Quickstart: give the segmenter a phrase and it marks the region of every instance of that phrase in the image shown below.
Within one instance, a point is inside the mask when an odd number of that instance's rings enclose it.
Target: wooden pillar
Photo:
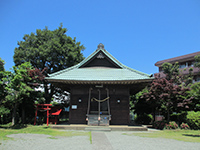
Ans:
[[[47,127],[49,123],[49,106],[47,106]]]
[[[100,107],[100,101],[101,97],[100,93],[101,95],[100,90],[97,91],[99,91],[99,95],[98,108],[98,125],[100,125],[100,119],[101,121],[100,114],[100,110],[101,112]]]
[[[57,117],[59,116],[55,116],[55,123],[54,124],[56,125],[58,121]]]

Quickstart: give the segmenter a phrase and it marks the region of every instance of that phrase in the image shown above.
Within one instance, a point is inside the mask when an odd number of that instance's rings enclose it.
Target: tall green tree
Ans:
[[[192,103],[190,104],[190,108],[195,111],[200,111],[200,82],[197,82],[191,85],[190,95],[192,98]]]
[[[4,64],[5,64],[3,60],[0,58],[0,71],[4,71],[5,69],[4,68]],[[0,77],[1,77],[1,76],[0,75]]]
[[[195,61],[194,66],[200,68],[200,55],[196,55],[195,57]]]
[[[194,83],[192,86],[191,84],[191,89],[190,93],[193,99],[192,98],[192,102],[190,106],[194,111],[200,111],[200,82],[198,82]],[[195,61],[194,66],[200,68],[200,55],[196,55],[195,57]]]
[[[72,37],[66,35],[67,29],[63,28],[62,24],[58,27],[59,28],[52,31],[50,30],[46,27],[43,30],[39,29],[36,30],[36,33],[27,34],[23,36],[23,41],[18,42],[18,47],[15,48],[14,59],[16,66],[21,64],[24,62],[29,62],[33,65],[32,66],[41,70],[45,68],[47,68],[45,72],[44,71],[45,76],[49,76],[47,75],[55,72],[69,67],[74,65],[78,63],[84,59],[82,52],[85,48],[80,42],[76,42],[76,38],[70,38]],[[45,95],[46,103],[50,103],[52,97],[55,92],[54,91],[55,89],[52,84],[48,84],[48,83],[44,81]]]
[[[16,66],[13,67],[13,72],[9,72],[11,73],[7,76],[7,81],[6,83],[7,85],[5,89],[6,89],[7,95],[5,98],[6,102],[4,103],[8,103],[12,111],[12,124],[13,126],[16,122],[16,116],[18,107],[24,100],[28,100],[28,96],[29,97],[31,92],[34,91],[27,83],[31,81],[31,77],[28,74],[28,69],[32,69],[31,63],[27,62],[20,65]]]
[[[192,83],[193,79],[193,68],[189,68],[188,72],[189,70],[189,72],[186,76],[185,74],[184,76],[182,71],[179,71],[179,63],[177,62],[173,64],[167,62],[163,63],[162,68],[163,68],[163,72],[166,76],[166,79],[169,80],[173,80],[174,83],[179,84],[183,84],[184,82],[185,86],[187,86]],[[186,68],[185,69],[186,71]]]
[[[166,76],[166,79],[169,80],[173,79],[174,82],[179,82],[179,74],[180,76],[179,69],[179,65],[177,61],[175,64],[171,64],[171,63],[166,62],[162,64],[162,68],[163,72]]]
[[[5,98],[7,94],[6,89],[5,89],[7,85],[6,86],[6,82],[5,80],[8,74],[8,72],[6,72],[4,68],[4,64],[5,64],[3,60],[0,58],[0,117],[1,119],[1,115],[7,114],[10,113],[9,107],[6,106],[5,102]]]
[[[4,88],[5,84],[3,82],[3,78],[5,75],[4,76],[5,72],[4,67],[4,62],[0,57],[0,100],[2,100],[5,96]]]

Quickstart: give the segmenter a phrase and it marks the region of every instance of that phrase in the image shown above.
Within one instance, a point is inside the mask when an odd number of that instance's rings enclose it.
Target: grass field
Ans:
[[[133,135],[142,137],[157,138],[165,138],[177,140],[188,142],[200,142],[200,130],[161,130],[163,131],[149,132],[143,133],[142,132],[140,133],[135,132],[137,133],[126,134],[132,136]]]
[[[6,136],[6,135],[22,133],[26,133],[39,134],[44,134],[49,135],[52,137],[50,138],[55,138],[57,136],[88,136],[90,140],[91,138],[91,132],[72,131],[63,131],[55,129],[53,129],[44,125],[45,126],[32,126],[34,125],[20,126],[12,127],[8,125],[3,125],[5,126],[0,126],[0,140],[4,140],[11,139]]]

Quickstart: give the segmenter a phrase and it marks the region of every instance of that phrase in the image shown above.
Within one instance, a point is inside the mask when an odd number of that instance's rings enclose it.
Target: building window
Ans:
[[[179,68],[185,68],[186,66],[186,64],[181,64],[180,63]]]
[[[193,60],[192,62],[188,62],[188,67],[193,67],[195,62]]]
[[[159,66],[159,72],[162,72],[163,71],[161,66],[160,68]]]
[[[195,80],[197,82],[199,82],[200,80],[200,76],[197,76]]]

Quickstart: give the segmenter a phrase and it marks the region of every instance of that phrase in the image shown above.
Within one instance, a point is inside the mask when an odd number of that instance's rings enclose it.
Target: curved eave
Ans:
[[[48,82],[53,83],[57,83],[72,84],[129,84],[144,83],[148,83],[153,82],[151,81],[155,78],[150,78],[152,79],[147,79],[131,80],[111,80],[113,81],[109,80],[100,81],[94,80],[83,80],[85,81],[81,80],[68,80],[52,79],[46,79]]]

